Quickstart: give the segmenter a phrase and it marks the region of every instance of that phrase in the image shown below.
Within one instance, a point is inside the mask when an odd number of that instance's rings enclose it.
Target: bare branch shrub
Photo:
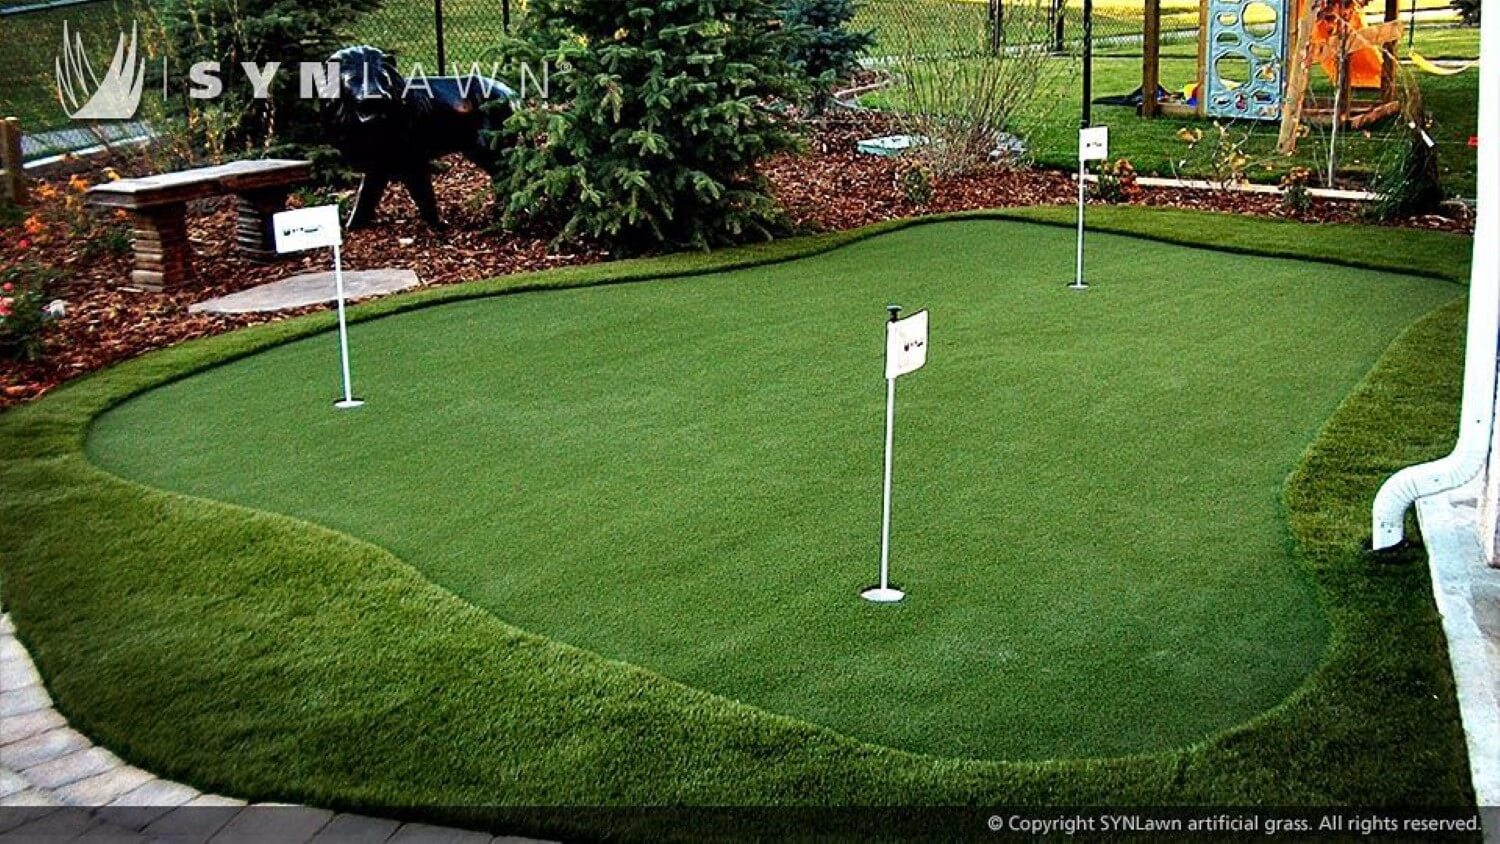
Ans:
[[[970,172],[993,161],[1012,162],[1022,157],[1016,141],[1045,119],[1059,101],[1077,67],[1071,57],[1054,53],[1047,0],[1010,0],[1003,5],[1003,17],[997,21],[993,5],[949,0],[907,0],[883,5],[879,49],[885,64],[899,79],[891,94],[896,118],[903,132],[926,139],[916,152],[936,178],[944,178]]]

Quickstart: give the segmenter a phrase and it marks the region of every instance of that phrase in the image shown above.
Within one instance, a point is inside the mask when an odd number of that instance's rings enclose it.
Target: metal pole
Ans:
[[[885,439],[883,511],[881,553],[880,590],[885,591],[889,590],[889,551],[892,497],[893,455],[893,439],[895,408],[896,379],[890,378],[888,382]]]
[[[991,53],[998,55],[1004,42],[1003,28],[1004,24],[1004,11],[1003,0],[990,0],[990,23],[989,44]]]
[[[1084,279],[1085,208],[1086,204],[1085,182],[1086,168],[1080,141],[1078,180],[1077,244],[1075,280],[1069,289],[1086,290],[1088,286]]]
[[[443,0],[434,0],[434,19],[438,72],[440,76],[446,75],[446,50]]]
[[[1414,43],[1418,11],[1417,4],[1417,0],[1412,0],[1410,17],[1408,31],[1408,46],[1409,50],[1414,47]]]
[[[509,34],[511,27],[511,5],[510,0],[502,0],[502,28],[504,33]]]
[[[360,407],[364,403],[353,397],[346,311],[345,292],[343,280],[341,256],[341,246],[334,245],[335,278],[340,342],[342,376],[344,397],[335,406],[340,409],[348,409]]]
[[[883,487],[880,576],[880,583],[878,587],[866,590],[860,594],[866,600],[877,603],[893,603],[901,601],[905,594],[890,586],[889,569],[890,528],[891,524],[894,429],[895,410],[896,377],[887,377],[887,403]],[[901,307],[896,305],[888,305],[889,323],[898,322]],[[890,327],[888,323],[887,332],[887,355],[890,347]]]
[[[1065,0],[1053,0],[1050,11],[1050,20],[1053,36],[1052,53],[1063,54],[1065,47]]]
[[[1083,45],[1083,54],[1082,83],[1083,87],[1082,124],[1084,128],[1091,126],[1092,89],[1093,81],[1093,44],[1092,40],[1093,24],[1093,0],[1084,0],[1083,5],[1082,37]]]

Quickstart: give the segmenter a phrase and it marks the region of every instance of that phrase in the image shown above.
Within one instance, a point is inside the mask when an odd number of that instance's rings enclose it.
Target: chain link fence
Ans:
[[[139,54],[154,59],[162,54],[161,31],[146,23],[155,0],[0,0],[0,116],[17,116],[26,134],[25,155],[29,160],[98,144],[100,132],[114,139],[141,131],[139,126],[103,124],[85,128],[72,121],[59,102],[55,77],[55,61],[62,51],[65,27],[69,40],[81,40],[96,72],[103,72],[121,35],[129,36],[138,23]],[[405,71],[417,66],[427,73],[438,74],[466,69],[477,63],[488,69],[499,41],[524,11],[526,0],[388,0],[356,21],[348,30],[349,43],[371,43],[396,55]]]

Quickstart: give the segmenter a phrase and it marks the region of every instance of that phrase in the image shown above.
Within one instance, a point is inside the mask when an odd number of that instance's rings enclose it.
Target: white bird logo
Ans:
[[[121,32],[112,61],[102,80],[94,72],[87,56],[81,36],[71,33],[65,20],[64,25],[62,55],[55,60],[56,83],[59,100],[72,118],[82,120],[127,120],[134,116],[140,104],[145,76],[145,58],[137,59],[137,44],[138,26],[133,24],[129,39]],[[80,94],[87,96],[92,91],[80,106]]]

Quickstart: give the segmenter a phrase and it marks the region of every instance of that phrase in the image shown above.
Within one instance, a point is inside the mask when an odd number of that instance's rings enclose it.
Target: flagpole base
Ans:
[[[334,402],[334,408],[342,410],[355,409],[364,406],[365,402],[359,399],[349,399],[347,400],[341,400]]]
[[[1067,285],[1068,289],[1076,291],[1086,291],[1090,289],[1090,286],[1085,282],[1075,281]]]
[[[885,588],[875,587],[862,592],[861,597],[868,601],[875,603],[896,603],[902,601],[905,597],[905,593],[900,590],[892,588]]]

